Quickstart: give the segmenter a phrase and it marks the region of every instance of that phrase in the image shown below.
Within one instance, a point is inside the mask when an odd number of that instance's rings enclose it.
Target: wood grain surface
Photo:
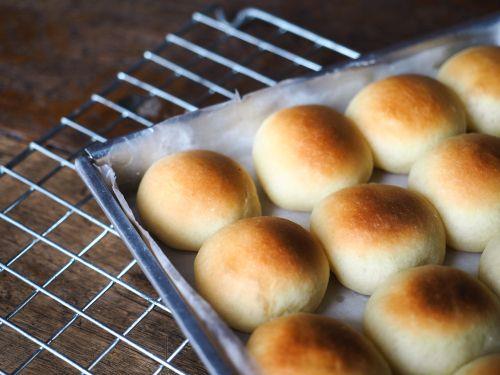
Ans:
[[[209,5],[205,1],[125,0],[91,1],[73,0],[19,1],[2,0],[0,4],[0,164],[6,164],[32,141],[46,133],[63,117],[88,99],[89,95],[105,85],[117,72],[135,62],[143,51],[159,44],[167,32],[176,32],[193,13]],[[245,6],[257,6],[365,53],[417,36],[500,10],[499,1],[384,1],[380,0],[332,1],[246,1],[235,0],[221,2],[229,17]],[[0,221],[0,261],[6,263],[29,245],[29,250],[12,264],[12,269],[41,285],[72,259],[40,241],[33,243],[33,237],[5,221]],[[106,219],[74,172],[39,153],[33,153],[12,169],[34,182],[51,173],[43,184],[44,188],[107,223]],[[0,209],[4,210],[23,194],[29,194],[28,198],[8,212],[8,216],[41,234],[53,224],[68,210],[40,192],[29,192],[28,186],[7,175],[0,177]],[[100,352],[114,342],[112,336],[83,319],[79,318],[50,345],[84,366],[88,366]],[[74,316],[72,312],[45,296],[38,294],[10,320],[41,340],[47,340]],[[145,301],[121,286],[113,285],[87,312],[117,331],[123,331],[149,306]],[[184,339],[174,320],[156,307],[127,336],[159,356],[168,357]],[[48,290],[82,309],[110,280],[76,262],[49,284]],[[76,254],[82,252],[103,230],[73,213],[45,237]],[[93,370],[98,373],[152,373],[157,367],[154,362],[120,342]],[[118,237],[107,234],[81,257],[116,276],[132,259]],[[37,346],[5,326],[0,326],[0,369],[11,373],[37,350]],[[0,313],[4,318],[34,291],[6,271],[0,273]],[[73,369],[44,350],[23,372],[34,374],[75,373]],[[87,141],[75,132],[62,132],[51,140],[51,151],[67,158]],[[174,360],[174,365],[188,373],[206,373],[189,345]],[[155,298],[156,294],[136,264],[124,277],[124,281]],[[103,117],[86,119],[99,127]],[[277,71],[272,64],[266,63],[258,68]],[[181,92],[190,90],[185,84],[171,89]],[[167,108],[157,119],[173,114]],[[134,129],[121,126],[120,134]],[[201,105],[209,104],[210,100],[200,100]],[[229,53],[244,53],[237,49]]]

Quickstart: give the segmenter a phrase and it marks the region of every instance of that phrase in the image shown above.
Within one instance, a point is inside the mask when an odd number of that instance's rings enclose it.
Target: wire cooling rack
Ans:
[[[0,239],[0,373],[78,372],[83,373],[121,372],[132,373],[205,373],[204,369],[191,352],[191,347],[173,321],[169,311],[143,276],[135,261],[130,255],[75,173],[72,159],[90,144],[146,127],[174,115],[227,100],[256,89],[271,85],[282,79],[318,70],[337,61],[359,58],[358,52],[263,11],[252,8],[241,10],[230,23],[219,7],[192,14],[191,20],[177,33],[167,35],[163,43],[155,49],[144,52],[142,59],[126,72],[120,72],[110,85],[57,124],[49,133],[27,147],[0,169],[0,217],[5,237]]]

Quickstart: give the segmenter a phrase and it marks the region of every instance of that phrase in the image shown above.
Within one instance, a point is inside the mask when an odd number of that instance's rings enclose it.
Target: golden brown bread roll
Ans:
[[[445,234],[443,225],[435,208],[420,194],[396,186],[379,184],[366,184],[343,189],[327,197],[316,206],[311,217],[311,231],[321,242],[328,256],[333,272],[344,286],[362,294],[372,294],[376,287],[391,275],[406,268],[427,264],[439,264],[443,262],[445,254]]]
[[[205,242],[195,258],[194,268],[196,287],[201,296],[205,298],[230,326],[241,331],[250,332],[259,325],[269,320],[289,313],[303,311],[310,312],[315,310],[324,296],[329,278],[328,261],[319,243],[313,239],[309,232],[294,222],[279,217],[256,217],[241,220],[220,230]]]
[[[203,150],[193,150],[167,156],[154,163],[146,172],[141,181],[137,195],[137,208],[141,218],[147,228],[163,242],[168,245],[181,250],[198,250],[204,240],[224,226],[242,218],[260,215],[261,209],[254,183],[249,174],[238,164],[228,157],[215,152]]]
[[[375,291],[367,303],[364,319],[365,331],[385,356],[394,370],[402,374],[449,374],[474,358],[500,349],[500,300],[481,283],[463,271],[443,266],[427,265],[403,271],[391,277]]]
[[[409,188],[420,192],[436,207],[443,221],[446,231],[448,245],[458,250],[477,252],[482,252],[488,241],[499,231],[500,225],[500,138],[488,135],[471,133],[449,138],[433,149],[416,162],[412,168],[408,180]]]
[[[478,358],[467,364],[459,369],[454,375],[500,375],[500,353],[496,353]]]
[[[341,114],[325,106],[313,105],[303,105],[280,110],[269,117],[264,121],[255,138],[253,150],[254,164],[260,181],[269,198],[277,205],[287,209],[305,211],[312,210],[314,204],[330,193],[345,187],[368,181],[373,167],[371,152],[366,142],[350,121]]]
[[[500,46],[476,46],[459,52],[446,61],[438,73],[438,79],[445,83],[457,93],[464,104],[466,109],[469,129],[477,132],[500,136]]]
[[[251,336],[247,344],[250,354],[260,367],[263,375],[301,375],[305,374],[312,375],[352,375],[382,375],[391,373],[388,365],[373,345],[367,339],[344,323],[327,317],[317,315],[300,313],[290,315],[273,320],[257,328]]]
[[[453,92],[441,83],[431,78],[417,75],[400,75],[386,78],[369,85],[359,92],[351,101],[346,111],[346,115],[351,119],[365,137],[372,149],[375,166],[393,173],[408,173],[412,164],[425,152],[446,138],[464,132],[466,127],[465,116],[462,104]]]

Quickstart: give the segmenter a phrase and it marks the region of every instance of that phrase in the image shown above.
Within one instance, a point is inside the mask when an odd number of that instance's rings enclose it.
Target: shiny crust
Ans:
[[[336,189],[367,181],[371,174],[373,164],[369,147],[351,122],[341,114],[325,106],[313,105],[293,107],[281,110],[272,115],[264,121],[255,138],[253,153],[256,170],[264,189],[274,203],[285,208],[301,210],[310,210],[315,202]]]
[[[147,228],[168,245],[181,249],[197,250],[205,238],[223,226],[245,217],[260,215],[260,206],[255,186],[250,176],[241,166],[231,159],[219,153],[203,150],[193,150],[170,155],[154,163],[146,172],[140,184],[137,196],[137,207],[141,217]]]
[[[385,361],[369,341],[346,324],[327,317],[309,314],[295,314],[285,317],[279,318],[259,327],[252,335],[247,344],[250,354],[261,368],[262,374],[271,374],[275,375],[284,374],[290,375],[295,374],[382,374],[390,374],[390,370]]]
[[[329,278],[329,269],[327,259],[319,243],[302,227],[288,220],[276,217],[257,217],[239,221],[222,229],[204,243],[197,256],[194,265],[196,286],[199,292],[232,327],[249,333],[259,324],[287,313],[302,311],[314,311],[321,301],[326,290]]]
[[[386,78],[368,85],[353,98],[346,111],[346,115],[352,120],[365,137],[373,150],[375,165],[391,172],[398,173],[406,173],[417,157],[444,138],[463,132],[466,126],[464,110],[458,98],[446,86],[431,78],[417,75],[400,75]]]

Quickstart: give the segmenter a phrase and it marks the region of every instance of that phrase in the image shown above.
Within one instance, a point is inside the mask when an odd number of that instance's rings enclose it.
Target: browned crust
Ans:
[[[165,197],[168,202],[169,207],[164,208],[175,211],[179,218],[201,215],[209,209],[211,216],[224,215],[228,209],[242,205],[250,194],[256,194],[253,182],[245,170],[237,163],[225,155],[206,150],[193,150],[175,154],[160,160],[147,171],[139,189],[139,195],[146,194],[169,194]],[[138,202],[139,210],[141,207],[141,198]]]
[[[249,340],[248,347],[251,353],[263,369],[264,374],[298,374],[302,371],[337,374],[354,373],[377,373],[377,369],[384,370],[373,348],[364,337],[342,322],[323,316],[308,314],[296,314],[278,319],[258,328]]]
[[[254,281],[271,279],[279,275],[287,275],[292,278],[299,278],[317,271],[319,279],[322,267],[327,266],[326,258],[320,246],[312,237],[309,232],[297,224],[285,219],[277,217],[256,217],[241,220],[222,230],[204,244],[203,248],[210,248],[210,252],[221,262],[220,269],[229,274],[234,273]],[[267,275],[261,275],[264,269]]]
[[[322,175],[329,175],[335,172],[340,168],[352,167],[353,161],[365,157],[369,150],[361,135],[345,116],[328,107],[319,105],[304,105],[284,109],[274,114],[264,122],[262,131],[268,136],[282,140],[275,145],[282,150],[280,154],[285,156],[291,164],[301,168],[306,168]]]
[[[463,271],[449,267],[433,265],[427,265],[408,271],[407,278],[392,292],[386,302],[385,309],[392,318],[405,323],[408,327],[421,328],[436,328],[440,331],[458,329],[472,326],[499,313],[498,306],[492,294],[479,282]]]
[[[490,196],[500,196],[500,138],[491,135],[471,133],[451,138],[443,142],[437,149],[435,155],[439,160],[433,172],[435,178],[440,184],[448,197],[465,202],[474,198],[488,202]],[[470,192],[477,192],[475,195]]]
[[[441,225],[439,216],[433,206],[419,194],[397,186],[378,184],[364,184],[339,191],[325,200],[320,207],[321,220],[326,220],[326,226],[333,231],[337,239],[348,242],[352,241],[375,244],[381,241],[389,243],[395,241],[400,243],[402,239],[417,238],[429,234],[429,230],[436,233]],[[373,246],[366,247],[358,246],[357,250],[374,250]]]
[[[474,95],[486,95],[500,99],[500,47],[496,46],[477,46],[462,51],[456,54],[446,61],[440,70],[439,77],[450,84],[454,87],[460,87],[461,94]]]
[[[419,136],[432,132],[437,128],[456,126],[454,122],[461,118],[463,122],[463,109],[457,97],[444,85],[438,81],[425,76],[410,74],[389,77],[373,83],[362,90],[353,100],[347,110],[347,114],[354,119],[361,128],[372,128],[377,129],[387,136]]]

